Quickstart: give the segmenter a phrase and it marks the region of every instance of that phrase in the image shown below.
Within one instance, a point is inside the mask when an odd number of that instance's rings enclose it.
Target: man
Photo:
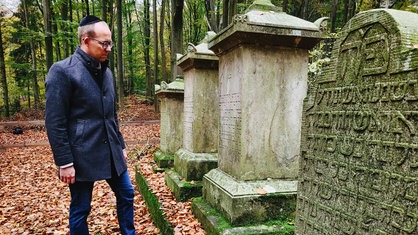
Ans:
[[[48,137],[56,164],[59,168],[59,179],[70,186],[71,200],[69,218],[70,234],[81,235],[88,234],[87,218],[90,212],[93,186],[94,182],[100,180],[106,180],[115,194],[117,201],[117,212],[120,229],[122,234],[135,234],[133,218],[133,204],[134,190],[127,169],[125,143],[119,129],[115,106],[114,80],[108,65],[107,57],[113,45],[111,37],[111,31],[105,22],[94,16],[86,16],[81,20],[78,35],[80,44],[73,55],[52,65],[49,71],[45,82],[46,90],[46,115],[45,120]]]

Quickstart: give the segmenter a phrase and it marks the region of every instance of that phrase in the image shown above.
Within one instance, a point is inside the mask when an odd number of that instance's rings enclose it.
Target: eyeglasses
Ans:
[[[111,49],[114,45],[112,41],[102,41],[94,38],[88,37],[85,38],[89,38],[99,43],[100,45],[101,43],[102,48],[105,49],[109,48]]]

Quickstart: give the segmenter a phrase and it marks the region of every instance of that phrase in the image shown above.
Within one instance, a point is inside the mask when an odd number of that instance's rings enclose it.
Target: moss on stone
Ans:
[[[158,200],[158,197],[152,193],[148,185],[144,176],[138,172],[137,166],[136,169],[136,176],[135,174],[137,188],[143,197],[146,204],[151,215],[151,217],[155,225],[160,229],[160,233],[164,235],[173,235],[174,231],[161,208],[161,204]]]
[[[230,224],[222,215],[222,214],[215,209],[211,206],[201,197],[192,199],[192,204],[193,212],[202,224],[206,231],[208,235],[216,234],[223,235],[233,234],[238,235],[261,235],[259,234],[268,235],[291,235],[295,234],[294,215],[292,215],[289,217],[283,217],[282,219],[272,220],[262,223],[250,223],[237,227]],[[286,195],[280,195],[283,196],[288,196]]]

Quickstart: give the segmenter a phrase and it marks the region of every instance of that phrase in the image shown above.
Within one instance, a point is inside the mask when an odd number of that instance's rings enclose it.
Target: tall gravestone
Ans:
[[[178,59],[177,65],[182,69],[184,76],[184,121],[183,146],[174,154],[174,171],[171,171],[166,174],[166,182],[175,195],[177,200],[186,200],[192,197],[201,196],[202,181],[203,175],[212,169],[217,167],[218,136],[219,126],[218,77],[218,58],[212,51],[208,49],[207,41],[216,34],[213,32],[208,32],[206,36],[199,45],[195,46],[189,42],[188,53]]]
[[[154,158],[159,167],[164,168],[171,167],[173,164],[175,152],[182,147],[183,141],[183,119],[184,87],[184,82],[182,78],[179,77],[171,83],[162,82],[160,87],[158,87],[155,91],[160,103],[160,150],[155,152]]]
[[[218,168],[210,171],[203,179],[203,198],[212,206],[222,213],[230,223],[237,225],[274,219],[295,211],[300,140],[302,105],[307,86],[308,52],[320,39],[322,34],[315,24],[286,14],[268,1],[255,1],[244,15],[236,16],[232,24],[218,34],[209,43],[209,49],[213,50],[219,57],[220,138]]]
[[[389,235],[399,234],[408,235],[418,235],[418,69],[418,15],[413,13],[386,9],[380,9],[359,13],[346,24],[334,46],[329,67],[316,80],[304,104],[300,169],[300,180],[298,191],[296,234],[302,235],[345,234],[354,235],[358,234]]]

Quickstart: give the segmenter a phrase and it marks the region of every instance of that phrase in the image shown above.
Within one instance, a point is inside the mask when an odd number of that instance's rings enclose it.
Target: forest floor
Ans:
[[[68,234],[68,212],[70,197],[67,185],[58,180],[56,167],[54,163],[43,123],[44,112],[41,110],[18,113],[9,119],[2,119],[0,125],[0,234]],[[132,182],[135,184],[135,167],[137,166],[140,173],[144,175],[151,190],[158,197],[162,209],[166,215],[176,234],[206,234],[201,225],[191,213],[191,202],[177,202],[173,195],[164,182],[164,173],[155,173],[152,168],[154,163],[153,152],[159,147],[160,131],[159,114],[155,113],[153,106],[147,105],[143,100],[136,97],[130,97],[126,99],[124,108],[119,112],[120,128],[127,144],[128,156],[128,166]],[[115,198],[111,190],[104,180],[95,183],[93,194],[92,210],[88,219],[90,234],[119,234],[115,205]],[[135,223],[137,234],[159,234],[159,230],[153,223],[144,201],[138,190],[136,190],[134,199],[135,209]],[[16,135],[12,133],[15,127],[23,128],[23,134]],[[137,154],[141,152],[143,156],[139,158]]]

